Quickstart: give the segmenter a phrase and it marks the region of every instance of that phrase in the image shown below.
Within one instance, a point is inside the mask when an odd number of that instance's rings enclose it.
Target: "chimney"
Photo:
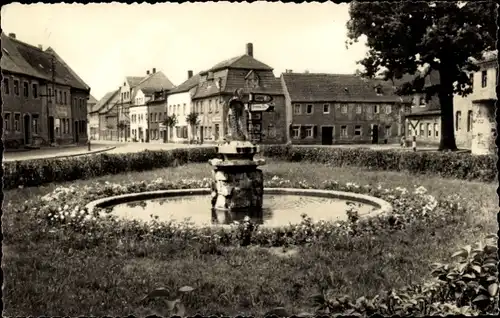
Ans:
[[[305,70],[304,72],[305,74],[309,74],[309,70]]]
[[[15,39],[16,39],[16,34],[14,33],[9,33],[9,37]]]
[[[43,50],[43,46],[40,44],[39,43],[38,48],[41,50]]]
[[[286,68],[285,73],[293,73],[293,70],[289,69],[287,69]]]
[[[246,54],[252,57],[253,57],[253,44],[251,43],[247,43],[246,48]]]
[[[156,68],[153,68],[152,71],[153,74],[156,73]]]
[[[150,73],[150,71],[148,69],[146,73],[148,76]]]
[[[190,79],[193,75],[193,71],[192,70],[188,70],[188,79]]]

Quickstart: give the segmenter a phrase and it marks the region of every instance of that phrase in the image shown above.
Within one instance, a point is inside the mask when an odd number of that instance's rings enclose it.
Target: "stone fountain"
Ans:
[[[212,198],[211,203],[214,210],[233,212],[242,211],[240,212],[248,211],[249,215],[261,212],[263,201],[263,172],[256,167],[266,164],[264,159],[254,160],[254,156],[259,152],[258,146],[249,141],[246,117],[250,115],[242,100],[241,90],[237,90],[234,95],[229,101],[229,108],[226,122],[228,129],[228,134],[226,137],[226,143],[217,145],[217,153],[223,158],[212,159],[208,162],[214,167],[212,173],[213,177],[211,194]]]

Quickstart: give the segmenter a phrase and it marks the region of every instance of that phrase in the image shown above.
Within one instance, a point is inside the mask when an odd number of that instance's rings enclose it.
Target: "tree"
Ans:
[[[195,133],[195,126],[198,125],[198,114],[194,112],[191,112],[187,115],[186,120],[186,121],[191,128],[192,134],[192,138],[194,137]]]
[[[424,93],[427,100],[437,94],[441,109],[441,137],[439,150],[456,150],[453,122],[453,94],[465,96],[471,93],[471,81],[467,72],[477,71],[478,67],[471,59],[480,60],[484,52],[495,49],[497,27],[496,22],[497,5],[493,2],[424,2],[402,1],[400,2],[352,2],[349,9],[350,19],[347,24],[348,36],[347,46],[357,42],[362,35],[367,36],[368,55],[358,63],[364,66],[364,76],[372,77],[381,72],[386,80],[400,79],[406,74],[415,75],[414,79],[406,82],[399,86],[398,91],[400,95],[409,95],[417,92]],[[439,80],[437,84],[424,85],[426,74],[439,74]],[[427,67],[426,72],[416,72],[421,67]]]
[[[126,125],[125,121],[122,120],[121,119],[117,125],[118,130],[119,128],[120,134],[123,138],[123,133],[126,127]]]
[[[167,115],[163,122],[163,124],[171,130],[177,123],[178,122],[177,118],[175,114],[171,114],[173,115]]]

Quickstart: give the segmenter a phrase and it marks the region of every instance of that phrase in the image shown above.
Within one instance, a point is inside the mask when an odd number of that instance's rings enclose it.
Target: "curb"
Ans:
[[[68,155],[52,156],[48,157],[36,158],[17,160],[4,160],[4,162],[19,162],[31,160],[35,160],[54,159],[61,159],[74,157],[90,155],[96,154],[112,150],[116,148],[116,146],[112,146],[114,147],[109,147],[102,149],[97,150],[84,153],[72,154]]]

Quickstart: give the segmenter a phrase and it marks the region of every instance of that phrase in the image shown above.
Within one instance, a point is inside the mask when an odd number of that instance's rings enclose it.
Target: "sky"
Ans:
[[[1,25],[4,33],[16,33],[17,39],[36,46],[40,44],[45,48],[51,46],[81,78],[91,87],[91,94],[98,99],[123,84],[125,76],[145,76],[153,67],[162,72],[177,86],[187,79],[187,71],[192,69],[196,73],[211,67],[219,62],[245,53],[247,43],[253,43],[254,57],[273,68],[276,77],[288,69],[298,72],[353,74],[359,66],[355,63],[366,55],[367,49],[363,40],[346,49],[348,10],[348,4],[320,3],[270,3],[261,1],[252,3],[207,2],[203,3],[125,4],[116,3],[106,4],[35,4],[27,5],[13,3],[1,7]]]

